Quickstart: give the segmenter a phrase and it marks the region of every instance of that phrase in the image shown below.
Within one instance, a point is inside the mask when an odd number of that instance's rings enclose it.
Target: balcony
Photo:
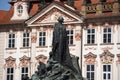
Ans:
[[[87,4],[82,6],[82,12],[83,14],[96,13],[97,14],[107,12],[119,13],[120,11],[120,3],[118,2],[102,2],[104,3],[91,4]]]

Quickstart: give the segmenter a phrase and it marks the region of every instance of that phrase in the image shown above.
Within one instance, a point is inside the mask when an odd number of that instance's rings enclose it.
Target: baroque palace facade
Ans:
[[[120,0],[10,0],[11,7],[9,11],[0,11],[0,80],[21,80],[23,76],[24,75],[28,75],[30,78],[36,69],[39,62],[40,61],[46,63],[48,58],[49,58],[49,52],[51,51],[52,45],[52,36],[54,25],[60,15],[64,17],[64,24],[66,27],[68,36],[68,40],[70,52],[72,57],[79,57],[79,63],[82,73],[83,77],[87,78],[89,80],[120,80],[120,25]]]

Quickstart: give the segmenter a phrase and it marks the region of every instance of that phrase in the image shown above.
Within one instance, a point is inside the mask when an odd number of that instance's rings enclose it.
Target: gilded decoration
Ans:
[[[16,59],[10,56],[9,57],[5,59],[6,63],[4,66],[4,68],[9,67],[16,67],[15,60],[16,62]]]
[[[96,61],[96,57],[98,56],[90,52],[88,54],[84,55],[86,65],[87,64],[94,64]]]
[[[36,43],[37,37],[37,33],[32,33],[31,37],[31,41],[32,43]]]
[[[37,55],[39,56],[35,57],[37,61],[35,65],[36,66],[40,61],[44,63],[47,63],[47,57],[46,56],[41,54],[42,55]]]
[[[113,62],[114,54],[110,53],[108,50],[104,50],[104,51],[100,56],[102,63],[107,64],[108,64]]]
[[[27,57],[25,54],[24,56],[20,58],[20,62],[19,67],[22,66],[29,66],[30,62],[30,57]]]
[[[120,63],[120,54],[117,54],[118,59],[117,62],[119,65]]]

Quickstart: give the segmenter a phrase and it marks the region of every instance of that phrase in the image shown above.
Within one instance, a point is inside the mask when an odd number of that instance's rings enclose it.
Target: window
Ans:
[[[87,44],[91,44],[95,43],[95,29],[91,28],[92,29],[87,29]]]
[[[111,65],[103,65],[103,80],[111,80]]]
[[[94,70],[95,72],[94,68],[95,70],[94,65],[87,65],[86,69],[87,67],[86,72],[87,70],[87,80],[94,80]]]
[[[9,34],[9,39],[8,44],[8,48],[14,48],[15,46],[15,34]]]
[[[103,33],[103,43],[111,43],[111,28],[104,28]]]
[[[22,67],[21,70],[21,80],[22,80],[24,76],[28,76],[28,67]]]
[[[73,43],[73,30],[67,30],[68,43],[70,45],[74,44]]]
[[[45,46],[46,42],[45,44],[46,40],[46,32],[39,32],[39,46]]]
[[[23,47],[29,47],[29,39],[30,41],[29,36],[31,35],[27,32],[28,33],[23,33]]]
[[[22,13],[23,11],[23,7],[20,5],[17,7],[18,13]]]
[[[7,68],[7,80],[13,80],[13,78],[14,68]]]

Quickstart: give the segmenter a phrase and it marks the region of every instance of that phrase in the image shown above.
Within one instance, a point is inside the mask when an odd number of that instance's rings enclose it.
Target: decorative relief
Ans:
[[[120,64],[120,54],[117,54],[118,60],[117,59],[117,64]]]
[[[86,47],[85,50],[96,50],[96,47]]]
[[[24,56],[20,58],[20,62],[19,67],[22,66],[29,66],[30,62],[30,57],[27,57],[25,54]]]
[[[35,65],[36,67],[38,65],[40,61],[46,64],[47,62],[47,57],[41,54],[42,55],[37,55],[39,56],[35,57],[37,61]]]
[[[11,52],[7,52],[5,53],[12,54],[16,53],[16,51],[9,51]]]
[[[111,53],[107,50],[105,50],[100,56],[102,63],[107,64],[112,63],[113,62],[114,54]]]
[[[9,57],[5,59],[6,63],[4,66],[4,68],[9,67],[15,67],[16,69],[16,62],[15,64],[16,59],[10,56]]]
[[[75,29],[75,25],[65,25],[67,29],[73,29],[71,30]]]
[[[25,53],[26,54],[31,52],[29,51],[25,50],[27,51],[20,51],[21,53]]]
[[[32,43],[36,43],[37,37],[37,33],[32,33],[31,36],[31,41]]]
[[[47,50],[41,49],[36,52],[47,52]]]
[[[76,41],[77,41],[81,40],[81,34],[80,33],[76,33],[75,36]]]
[[[74,51],[76,49],[74,48],[69,48],[70,51]]]
[[[54,8],[52,9],[44,15],[37,20],[36,23],[44,23],[57,22],[57,20],[59,16],[63,16],[64,18],[65,23],[67,21],[75,21],[76,19],[70,16],[56,8]]]
[[[86,65],[87,64],[94,64],[96,61],[96,57],[98,56],[90,52],[88,54],[84,55]]]
[[[112,50],[114,48],[112,46],[110,47],[107,46],[103,48],[100,48],[104,51],[108,50]]]

